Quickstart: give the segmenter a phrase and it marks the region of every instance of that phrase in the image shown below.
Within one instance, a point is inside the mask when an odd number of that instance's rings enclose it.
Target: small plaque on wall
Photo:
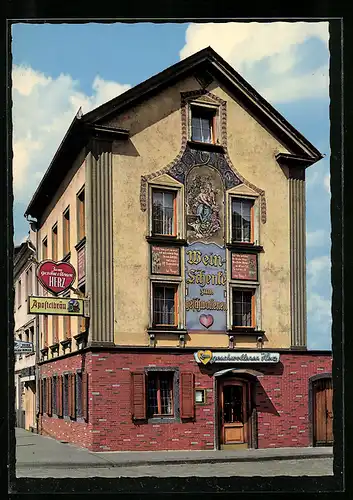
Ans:
[[[245,280],[252,280],[257,281],[258,277],[257,276],[258,272],[257,267],[257,255],[249,253],[236,253],[232,252],[232,279]]]
[[[157,246],[153,245],[151,248],[151,274],[174,275],[180,275],[180,248],[176,247],[162,246]]]

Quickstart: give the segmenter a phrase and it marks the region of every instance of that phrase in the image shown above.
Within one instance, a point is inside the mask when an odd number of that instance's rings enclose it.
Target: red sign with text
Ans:
[[[52,293],[57,295],[65,291],[72,286],[75,280],[76,274],[74,267],[70,263],[64,262],[56,262],[49,260],[47,260],[40,263],[37,270],[37,277],[42,286]]]

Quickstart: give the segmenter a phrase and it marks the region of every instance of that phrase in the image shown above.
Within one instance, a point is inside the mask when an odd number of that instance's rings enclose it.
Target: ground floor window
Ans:
[[[63,416],[65,417],[69,416],[68,409],[68,399],[69,393],[68,395],[69,389],[69,376],[68,374],[64,374],[63,381]]]
[[[147,412],[149,418],[163,416],[173,416],[173,372],[154,372],[148,374],[147,386],[148,390]]]

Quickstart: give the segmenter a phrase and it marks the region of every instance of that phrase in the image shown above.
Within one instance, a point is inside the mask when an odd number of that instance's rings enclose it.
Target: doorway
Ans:
[[[332,378],[320,378],[320,379],[313,381],[313,446],[332,446],[333,442],[333,417],[332,394]]]
[[[247,381],[237,380],[219,380],[219,392],[218,396],[219,406],[219,439],[220,449],[229,449],[248,448],[250,440],[249,411],[249,385]]]

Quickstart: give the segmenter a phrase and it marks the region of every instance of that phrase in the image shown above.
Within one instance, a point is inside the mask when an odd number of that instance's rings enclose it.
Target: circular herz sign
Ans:
[[[37,270],[37,277],[42,286],[53,294],[57,295],[67,290],[72,285],[75,280],[76,274],[74,267],[70,263],[62,262],[55,262],[51,260],[47,260],[40,263]]]

